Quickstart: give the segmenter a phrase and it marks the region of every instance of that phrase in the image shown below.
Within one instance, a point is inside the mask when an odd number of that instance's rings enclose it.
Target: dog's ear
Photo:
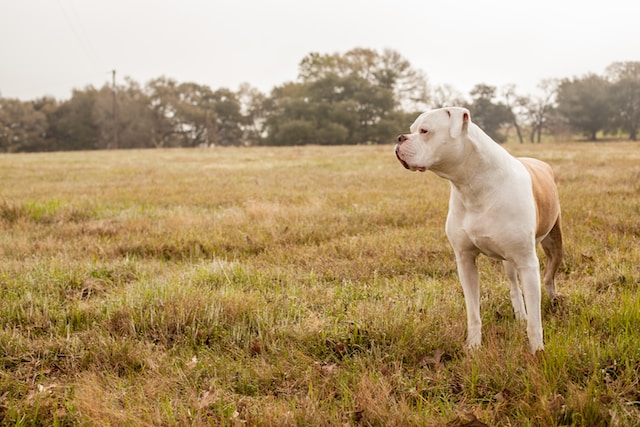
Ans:
[[[459,107],[453,107],[446,110],[450,118],[450,134],[451,138],[457,138],[461,134],[467,131],[468,127],[468,123],[470,119],[470,113],[468,109]]]

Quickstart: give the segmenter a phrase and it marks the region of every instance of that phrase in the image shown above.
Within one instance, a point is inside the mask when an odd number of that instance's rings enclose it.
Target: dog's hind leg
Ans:
[[[503,263],[506,275],[510,283],[510,295],[516,319],[521,320],[526,320],[526,312],[522,293],[518,281],[518,277],[517,270],[514,264],[510,261],[505,260]]]
[[[544,285],[548,295],[553,301],[557,296],[554,279],[557,271],[562,262],[563,254],[563,246],[561,224],[560,216],[559,216],[554,226],[546,237],[540,242],[546,256],[546,263],[543,278]]]

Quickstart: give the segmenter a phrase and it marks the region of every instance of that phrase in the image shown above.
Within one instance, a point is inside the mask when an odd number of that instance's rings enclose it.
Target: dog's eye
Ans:
[[[428,130],[423,128],[420,129],[420,134],[427,134],[428,132]]]

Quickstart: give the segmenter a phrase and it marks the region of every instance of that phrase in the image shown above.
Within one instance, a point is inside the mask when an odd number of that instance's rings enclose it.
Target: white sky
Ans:
[[[241,83],[246,82],[266,93],[276,86],[296,79],[299,61],[310,52],[343,53],[355,47],[397,50],[416,68],[424,71],[431,85],[451,84],[465,95],[474,84],[483,83],[499,86],[513,82],[521,94],[533,93],[541,79],[580,76],[590,72],[601,74],[614,61],[640,61],[640,3],[633,0],[584,1],[570,0],[436,0],[113,0],[0,0],[0,96],[28,100],[47,95],[62,99],[70,98],[72,88],[82,88],[89,84],[99,87],[111,80],[111,70],[116,69],[120,84],[124,76],[129,76],[141,84],[160,76],[207,85],[214,89],[226,87],[236,91]]]

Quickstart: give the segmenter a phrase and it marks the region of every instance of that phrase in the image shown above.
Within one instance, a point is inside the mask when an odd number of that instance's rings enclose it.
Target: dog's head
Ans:
[[[409,170],[423,172],[427,170],[438,168],[441,164],[449,162],[456,162],[460,154],[463,143],[462,139],[466,136],[470,119],[470,112],[466,108],[456,107],[448,107],[430,111],[422,114],[414,121],[410,128],[411,133],[399,135],[395,147],[395,154],[399,161]]]

